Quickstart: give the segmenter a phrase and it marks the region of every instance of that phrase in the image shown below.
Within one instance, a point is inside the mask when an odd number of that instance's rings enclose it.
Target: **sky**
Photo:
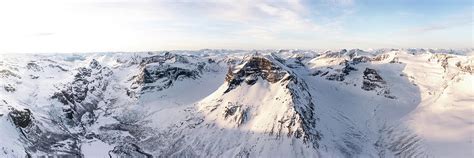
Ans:
[[[0,0],[0,53],[83,52],[184,50],[211,49],[298,49],[379,48],[470,48],[474,47],[473,36],[474,6],[472,0]]]

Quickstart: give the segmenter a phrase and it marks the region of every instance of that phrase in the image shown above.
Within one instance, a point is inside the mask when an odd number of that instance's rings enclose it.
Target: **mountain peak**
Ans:
[[[313,102],[309,89],[304,80],[285,66],[281,59],[274,55],[260,56],[262,55],[253,55],[246,58],[242,63],[228,70],[225,82],[221,87],[225,91],[217,91],[201,102],[200,107],[209,120],[216,120],[213,122],[227,122],[221,126],[232,128],[238,128],[252,132],[257,131],[272,136],[280,137],[285,135],[289,138],[293,138],[301,139],[315,148],[320,147],[318,142],[321,138],[321,135],[316,127],[317,117],[314,112],[316,106]]]
[[[275,83],[283,79],[289,73],[280,66],[276,64],[277,60],[272,60],[269,55],[268,57],[260,56],[252,56],[246,60],[242,63],[233,68],[229,67],[229,69],[225,79],[229,86],[229,88],[224,92],[226,93],[238,86],[243,82],[247,83],[249,85],[255,84],[259,77],[271,83]]]

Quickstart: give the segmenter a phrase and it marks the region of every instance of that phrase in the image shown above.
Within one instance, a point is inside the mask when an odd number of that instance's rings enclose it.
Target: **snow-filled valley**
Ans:
[[[0,157],[35,157],[46,156],[91,157],[331,157],[474,157],[474,49],[456,50],[428,49],[379,49],[375,50],[344,49],[327,51],[285,50],[261,50],[257,51],[219,50],[119,53],[33,54],[0,54]]]

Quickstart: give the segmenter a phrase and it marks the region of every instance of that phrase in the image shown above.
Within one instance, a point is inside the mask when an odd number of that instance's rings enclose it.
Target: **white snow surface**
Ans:
[[[367,50],[352,49],[323,51],[313,50],[214,50],[124,53],[32,54],[0,54],[0,157],[50,156],[103,157],[307,157],[474,157],[474,49],[455,50],[433,49],[389,49]],[[254,56],[266,58],[287,73],[283,78],[293,76],[296,82],[281,80],[273,83],[258,75],[254,84],[243,82],[227,91],[231,85],[225,76],[239,71]],[[70,94],[79,94],[74,86],[87,89],[85,98],[79,101],[67,100],[65,105],[60,99],[52,97],[72,86]],[[14,120],[13,111],[31,110],[30,120],[27,127],[20,127]],[[369,90],[362,89],[368,79],[364,74],[369,69],[375,71],[384,81],[371,81],[375,86]],[[83,106],[87,111],[78,118],[68,119],[65,110]],[[92,76],[78,79],[77,74],[83,72],[82,68],[91,70]],[[292,133],[299,130],[315,137],[307,140]],[[147,70],[153,70],[154,81],[145,81]],[[148,63],[143,61],[153,56],[167,59]],[[102,69],[94,67],[93,62],[98,62]],[[362,56],[368,61],[355,62]],[[347,66],[354,68],[345,73]],[[109,77],[106,68],[112,72]],[[315,108],[308,108],[312,102]],[[307,124],[314,121],[314,127]]]

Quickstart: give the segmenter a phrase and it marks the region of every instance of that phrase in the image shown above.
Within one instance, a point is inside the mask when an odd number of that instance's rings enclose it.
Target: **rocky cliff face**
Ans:
[[[99,102],[103,101],[103,93],[106,91],[109,84],[109,78],[113,73],[110,68],[101,66],[94,58],[87,67],[78,68],[77,72],[74,76],[73,81],[69,83],[64,85],[60,92],[56,92],[52,97],[52,99],[56,99],[61,102],[65,106],[64,111],[67,118],[77,120],[74,122],[82,122],[84,114],[88,112],[87,118],[85,118],[89,120],[94,118],[94,110],[96,110]]]
[[[341,82],[347,85],[353,85],[355,86],[360,85],[361,89],[368,91],[374,91],[378,95],[384,96],[387,98],[393,99],[397,96],[393,96],[390,92],[390,87],[386,85],[386,81],[384,81],[381,75],[375,69],[368,67],[372,63],[400,64],[402,64],[397,57],[393,54],[380,54],[372,57],[371,55],[367,54],[358,54],[360,53],[364,53],[363,51],[353,50],[348,51],[343,49],[342,51],[319,57],[319,59],[327,62],[331,64],[338,64],[333,66],[327,67],[319,67],[315,69],[313,73],[310,74],[313,76],[318,76],[331,81],[336,81]],[[347,80],[349,75],[354,76]],[[365,70],[360,72],[359,69]]]
[[[473,61],[471,56],[433,52],[429,50],[386,50],[366,51],[354,49],[320,52],[299,50],[259,51],[248,52],[224,50],[216,50],[133,53],[114,53],[8,56],[0,58],[0,135],[0,157],[36,157],[47,156],[70,157],[424,157],[434,155],[461,157],[469,153],[470,145],[467,141],[438,142],[446,135],[431,130],[457,134],[462,140],[469,140],[470,126],[467,122],[472,114],[464,109],[470,109]],[[456,149],[446,150],[455,143]],[[453,125],[459,128],[451,132]],[[434,144],[431,139],[437,138]]]
[[[99,103],[105,100],[103,96],[107,89],[109,83],[109,79],[113,73],[110,68],[100,65],[94,58],[88,65],[77,69],[72,81],[62,85],[50,98],[50,101],[58,101],[61,105],[62,112],[56,112],[53,107],[49,110],[49,114],[45,115],[51,118],[48,120],[43,120],[44,115],[38,118],[32,117],[39,114],[30,113],[29,110],[23,111],[13,110],[10,114],[15,123],[20,129],[24,137],[22,139],[29,144],[25,148],[27,153],[56,153],[60,156],[80,157],[82,155],[80,145],[87,132],[86,127],[94,123],[98,116],[96,115]]]
[[[382,77],[379,75],[375,69],[366,68],[363,73],[363,79],[361,88],[364,90],[369,91],[376,91],[377,93],[377,95],[382,95],[386,97],[391,99],[395,99],[396,97],[391,95],[390,92],[389,88],[386,85],[386,81],[384,81]]]
[[[203,103],[203,108],[206,115],[218,115],[213,119],[223,120],[238,127],[245,128],[259,128],[267,134],[278,137],[286,136],[300,139],[318,149],[321,136],[316,127],[318,118],[315,114],[315,108],[316,106],[305,82],[301,79],[282,62],[283,60],[273,55],[263,56],[253,55],[232,69],[230,67],[226,76],[223,94],[217,94],[218,98],[208,98],[208,100],[212,100],[211,103]],[[255,98],[234,98],[231,96],[241,95],[246,93],[245,91],[253,89],[253,87],[260,88],[261,84],[268,85],[276,91],[281,91],[279,95],[269,94],[263,92],[253,97],[262,98],[266,98],[273,101],[256,101],[250,102],[246,100]],[[265,122],[271,126],[261,127],[252,127],[252,124],[269,116],[275,116]],[[257,114],[254,112],[269,106],[281,106],[276,108],[286,109],[279,112],[268,111],[264,111]]]
[[[188,79],[195,79],[199,78],[203,71],[205,71],[206,64],[211,64],[208,62],[196,61],[191,57],[187,57],[167,52],[163,55],[157,55],[143,58],[139,64],[140,70],[139,74],[134,76],[129,80],[133,81],[130,88],[131,90],[130,96],[134,96],[131,94],[139,94],[148,91],[161,91],[168,88],[178,81]]]
[[[289,74],[273,63],[270,60],[263,57],[253,56],[242,64],[237,66],[238,67],[236,70],[229,68],[225,81],[228,83],[229,87],[225,93],[230,91],[244,82],[249,85],[255,84],[259,78],[263,79],[271,83],[275,83],[283,79],[284,76]]]
[[[13,107],[11,111],[8,115],[12,120],[15,125],[19,127],[24,128],[28,127],[32,122],[32,120],[31,111],[28,109],[21,110],[13,109]]]

